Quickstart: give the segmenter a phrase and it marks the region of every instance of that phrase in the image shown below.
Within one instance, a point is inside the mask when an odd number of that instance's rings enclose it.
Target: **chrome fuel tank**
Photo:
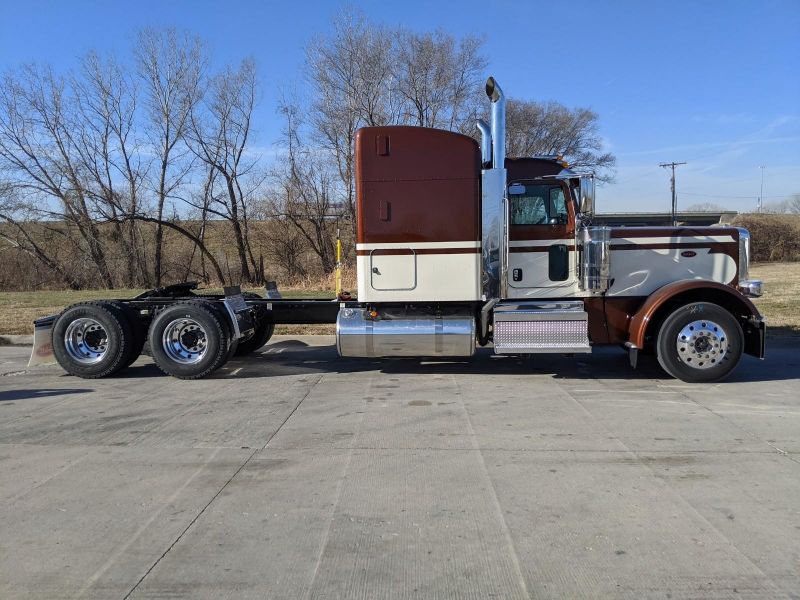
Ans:
[[[337,348],[340,355],[346,357],[447,357],[470,356],[475,352],[476,331],[475,318],[471,315],[451,315],[439,316],[430,314],[397,314],[381,315],[373,320],[364,308],[342,308],[338,314],[336,332]]]

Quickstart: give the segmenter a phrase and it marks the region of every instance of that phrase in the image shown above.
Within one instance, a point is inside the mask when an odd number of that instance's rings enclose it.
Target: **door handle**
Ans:
[[[522,280],[523,276],[523,272],[521,268],[514,268],[512,272],[512,278],[514,282],[518,282]]]
[[[376,267],[372,267],[372,273],[375,274],[380,275],[379,269]]]

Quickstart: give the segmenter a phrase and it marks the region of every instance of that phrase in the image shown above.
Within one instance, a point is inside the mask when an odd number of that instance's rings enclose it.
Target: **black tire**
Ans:
[[[231,336],[229,327],[220,313],[212,304],[204,301],[185,301],[170,306],[161,311],[154,319],[150,327],[149,334],[151,353],[156,364],[166,374],[183,379],[198,379],[208,376],[225,363],[229,357],[231,346]],[[184,362],[175,357],[175,352],[171,355],[165,347],[163,337],[166,330],[182,318],[200,327],[204,341],[204,349],[193,362]],[[188,353],[188,357],[194,356]],[[185,361],[192,358],[184,358]]]
[[[250,337],[238,340],[238,345],[234,353],[235,356],[244,356],[253,353],[265,345],[274,333],[274,324],[263,320],[262,315],[259,315],[259,319],[253,333]],[[258,299],[263,299],[263,297],[253,292],[242,292],[243,298]]]
[[[110,376],[125,367],[134,343],[134,339],[130,324],[126,315],[116,307],[102,302],[87,302],[70,306],[61,313],[54,325],[52,334],[54,355],[61,366],[67,373],[84,378],[100,378]],[[101,356],[90,357],[81,353],[80,344],[75,341],[86,335],[72,330],[82,328],[76,327],[80,322],[88,323],[93,322],[103,329],[88,333],[95,336],[95,341],[89,343],[89,347],[95,347],[105,337],[105,349]]]
[[[661,366],[669,375],[685,382],[700,383],[720,381],[729,375],[740,362],[743,352],[744,337],[740,323],[728,310],[716,304],[704,302],[697,302],[678,307],[664,320],[659,330],[656,345],[657,358]]]
[[[132,342],[129,347],[129,356],[125,359],[123,368],[128,367],[138,359],[142,352],[143,347],[147,337],[147,331],[141,319],[137,310],[121,302],[104,300],[99,302],[105,305],[113,307],[125,315],[130,325],[132,336]]]
[[[255,327],[254,333],[250,337],[241,339],[235,352],[235,356],[244,356],[252,353],[263,347],[269,341],[273,334],[274,330],[274,324],[262,321]]]

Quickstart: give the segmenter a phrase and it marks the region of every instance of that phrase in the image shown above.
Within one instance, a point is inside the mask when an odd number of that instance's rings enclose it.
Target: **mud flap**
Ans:
[[[638,355],[639,349],[634,345],[630,342],[625,342],[624,346],[627,350],[629,354],[629,359],[630,365],[633,369],[637,369],[638,359]]]
[[[52,339],[52,329],[58,315],[52,315],[35,320],[34,338],[31,356],[28,365],[30,367],[51,364],[55,364],[56,360],[53,352]]]
[[[224,287],[225,298],[223,302],[230,318],[233,329],[233,338],[237,340],[252,335],[254,331],[254,321],[252,313],[249,307],[243,297],[239,286]]]
[[[765,356],[766,334],[766,320],[763,318],[750,318],[743,328],[745,338],[744,353],[763,360]]]

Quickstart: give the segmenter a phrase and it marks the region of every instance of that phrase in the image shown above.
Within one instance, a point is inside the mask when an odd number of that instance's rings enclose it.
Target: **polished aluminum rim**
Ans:
[[[697,320],[688,324],[678,333],[677,340],[678,356],[683,363],[695,369],[706,369],[714,367],[726,358],[728,347],[728,337],[724,329],[718,324],[712,321],[704,320]]]
[[[162,336],[162,346],[164,351],[171,360],[181,364],[194,364],[201,360],[207,351],[207,343],[208,337],[204,328],[195,320],[188,318],[181,318],[171,321],[166,327]]]
[[[94,364],[100,362],[106,354],[108,349],[108,335],[103,326],[96,320],[84,317],[73,320],[67,327],[64,336],[65,349],[70,358],[81,364]]]

